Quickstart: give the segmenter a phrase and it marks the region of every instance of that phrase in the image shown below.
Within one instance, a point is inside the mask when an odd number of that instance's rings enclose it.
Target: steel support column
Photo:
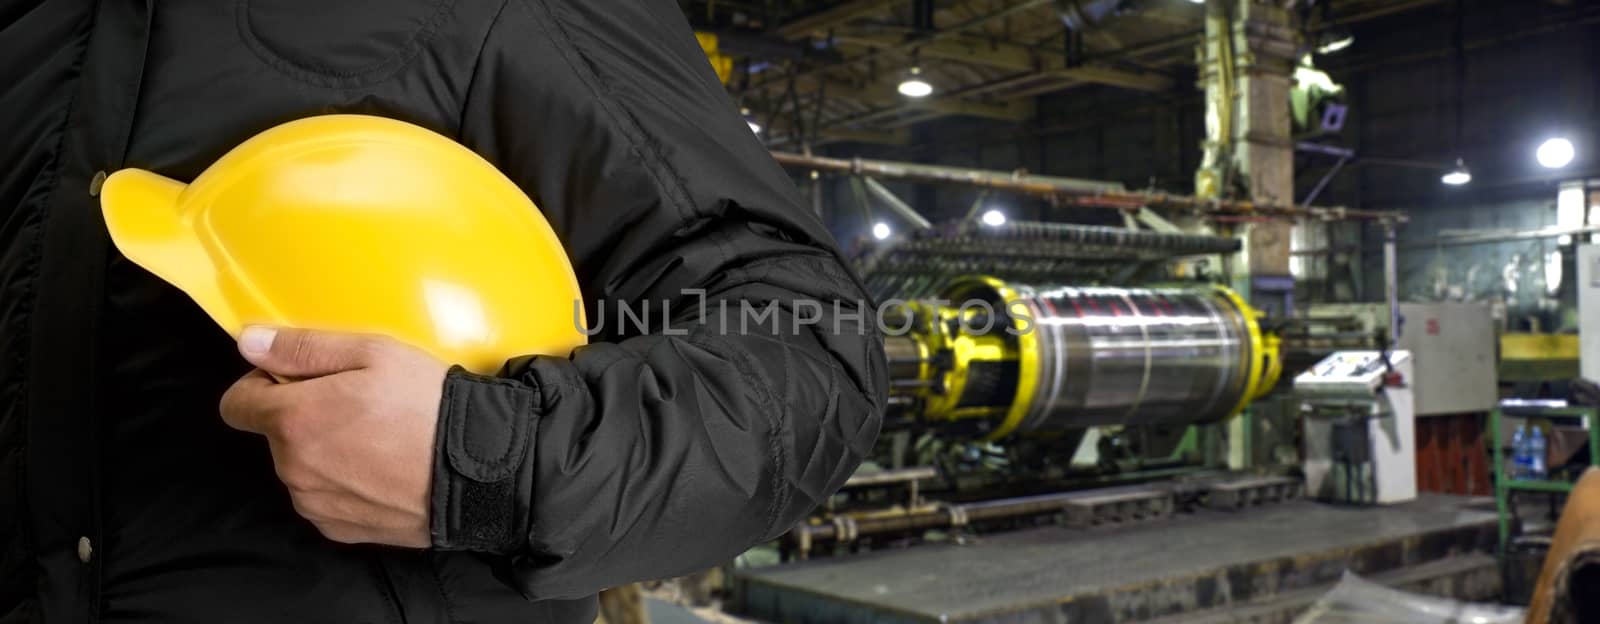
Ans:
[[[1293,147],[1289,109],[1290,78],[1296,47],[1295,35],[1281,3],[1262,0],[1208,0],[1204,39],[1197,50],[1201,86],[1206,96],[1206,135],[1203,158],[1195,179],[1197,196],[1225,199],[1246,195],[1250,200],[1268,204],[1293,203]],[[1240,224],[1245,240],[1243,258],[1234,258],[1230,271],[1237,291],[1250,295],[1256,277],[1285,277],[1290,275],[1292,224],[1274,220]],[[1231,468],[1245,468],[1250,463],[1252,422],[1248,416],[1229,421],[1227,461]]]

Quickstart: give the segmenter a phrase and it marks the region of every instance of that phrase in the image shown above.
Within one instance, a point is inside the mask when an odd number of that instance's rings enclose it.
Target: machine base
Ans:
[[[795,623],[1026,622],[1113,623],[1251,609],[1334,583],[1345,569],[1384,580],[1386,575],[1406,579],[1428,569],[1458,570],[1461,578],[1433,584],[1437,587],[1463,587],[1457,594],[1497,593],[1498,574],[1486,574],[1481,553],[1493,553],[1497,519],[1490,506],[1469,506],[1469,498],[1426,494],[1418,501],[1385,507],[1342,507],[1301,500],[1237,512],[1205,510],[1164,521],[1084,530],[1051,527],[981,537],[968,545],[934,545],[809,561],[741,571],[734,576],[733,610],[762,620]],[[1461,598],[1484,599],[1485,595],[1457,595]]]

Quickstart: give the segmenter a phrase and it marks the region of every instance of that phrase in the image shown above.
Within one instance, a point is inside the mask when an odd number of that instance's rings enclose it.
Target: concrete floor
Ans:
[[[707,620],[702,619],[681,605],[654,598],[646,597],[644,602],[650,624],[709,624]]]
[[[1051,527],[983,537],[968,545],[932,545],[751,570],[737,574],[735,608],[761,619],[787,622],[1126,621],[1244,602],[1279,592],[1334,580],[1346,567],[1360,573],[1379,572],[1491,546],[1495,517],[1493,512],[1466,508],[1464,498],[1429,496],[1415,502],[1391,507],[1351,508],[1296,501],[1235,512],[1204,511],[1146,524],[1085,530]]]

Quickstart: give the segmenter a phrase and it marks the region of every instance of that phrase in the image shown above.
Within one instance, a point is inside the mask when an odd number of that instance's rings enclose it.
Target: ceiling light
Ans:
[[[1572,161],[1575,155],[1575,150],[1573,145],[1567,138],[1556,137],[1545,140],[1536,150],[1536,158],[1543,167],[1554,169],[1564,167]]]
[[[1005,224],[1007,220],[1005,214],[995,209],[990,209],[983,214],[981,218],[983,224],[990,226],[1000,226]]]
[[[1454,168],[1444,174],[1441,178],[1441,182],[1447,185],[1457,186],[1466,184],[1470,182],[1472,178],[1470,172],[1465,166],[1462,160],[1458,159]]]
[[[933,90],[933,86],[921,77],[921,72],[920,67],[912,66],[904,80],[898,84],[898,92],[905,96],[915,98],[921,98],[932,94]]]
[[[891,228],[885,223],[879,222],[873,225],[872,230],[873,237],[880,240],[887,239],[891,234]]]
[[[1189,0],[1191,3],[1196,4],[1203,4],[1207,1],[1205,0]]]

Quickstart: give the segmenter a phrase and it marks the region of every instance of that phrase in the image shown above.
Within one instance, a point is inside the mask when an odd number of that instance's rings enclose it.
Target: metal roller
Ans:
[[[964,278],[945,288],[941,306],[918,308],[930,322],[916,325],[927,329],[911,335],[923,364],[916,368],[921,382],[896,386],[921,395],[927,419],[976,422],[989,438],[1106,425],[1182,425],[1219,420],[1235,413],[1275,384],[1278,368],[1276,338],[1261,334],[1257,313],[1228,289],[1214,286],[1167,288],[1037,287],[1006,283],[990,278]],[[904,359],[914,351],[901,337],[894,350]],[[894,367],[897,378],[911,373],[908,359]]]

